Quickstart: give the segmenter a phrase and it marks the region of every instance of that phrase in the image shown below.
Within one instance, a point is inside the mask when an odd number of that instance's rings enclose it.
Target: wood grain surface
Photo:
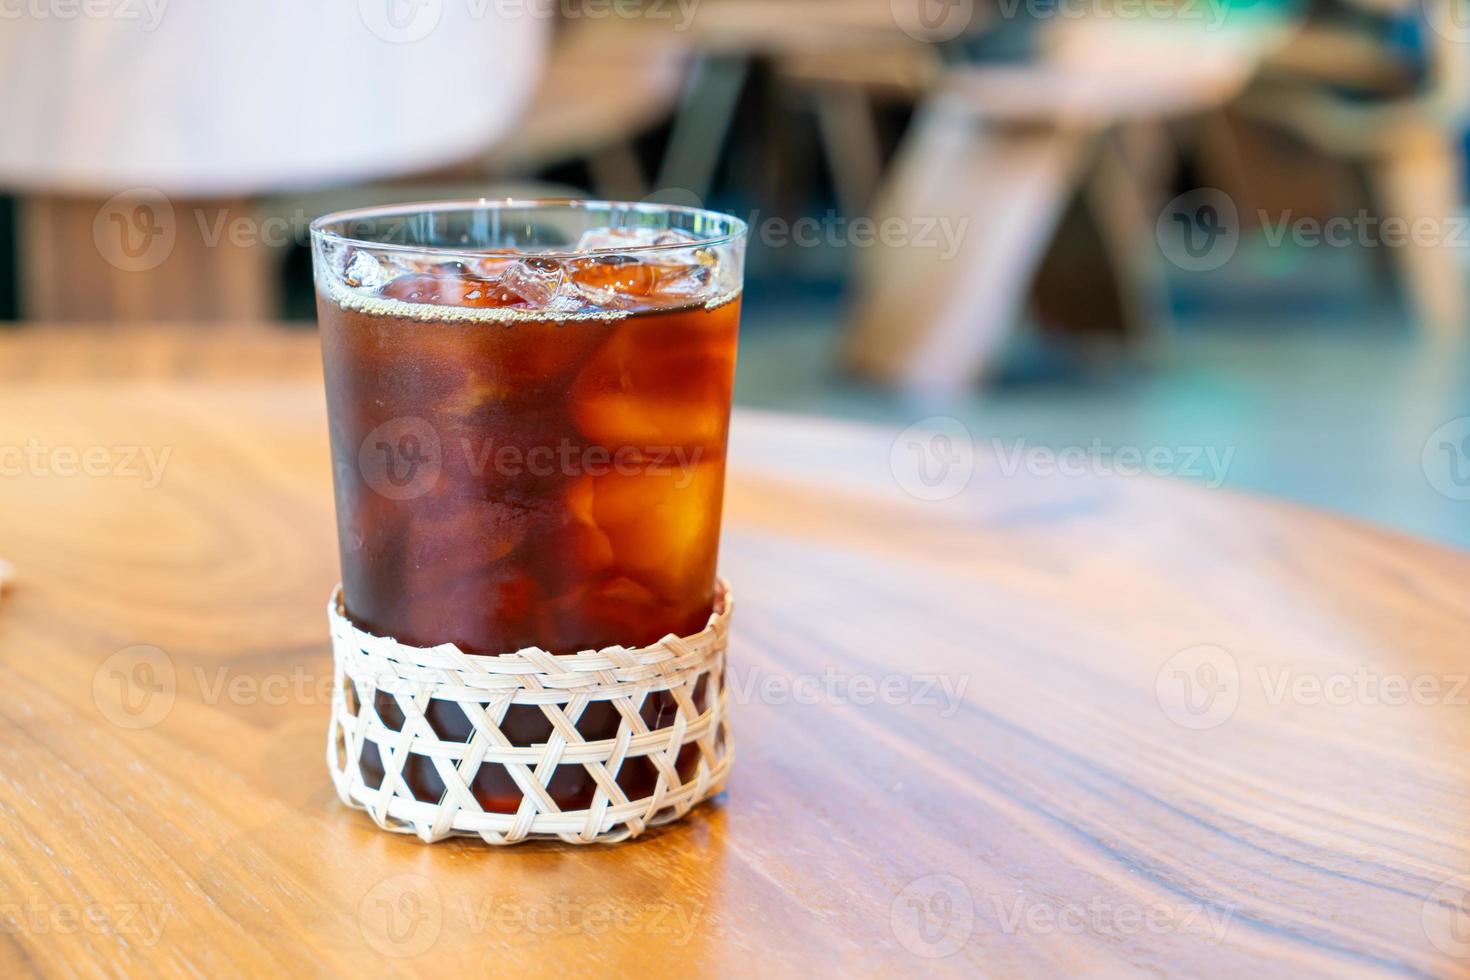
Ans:
[[[585,975],[610,976],[917,974],[1008,976],[1450,976],[1470,973],[1469,557],[1350,521],[1178,482],[1024,475],[982,455],[964,493],[936,502],[892,434],[790,417],[742,413],[737,421],[722,568],[737,590],[732,686],[737,759],[728,793],[684,822],[628,845],[590,850],[539,844],[498,851],[465,840],[429,847],[381,832],[335,799],[323,762],[330,660],[323,606],[337,573],[324,416],[314,336],[241,330],[211,335],[73,330],[0,336],[0,552],[18,571],[0,621],[0,976]]]

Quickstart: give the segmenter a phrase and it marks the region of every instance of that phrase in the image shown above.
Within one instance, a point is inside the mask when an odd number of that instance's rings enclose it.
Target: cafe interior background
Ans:
[[[0,0],[0,329],[65,329],[146,321],[206,332],[261,321],[314,330],[307,224],[318,215],[352,205],[447,198],[577,196],[699,204],[746,217],[753,229],[736,403],[903,428],[918,423],[969,439],[1005,464],[1168,476],[1293,499],[1470,547],[1470,390],[1466,133],[1470,93],[1470,11],[1464,0],[358,0],[210,3],[203,0]]]

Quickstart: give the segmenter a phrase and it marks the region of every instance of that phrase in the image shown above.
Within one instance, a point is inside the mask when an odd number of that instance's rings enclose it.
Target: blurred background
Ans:
[[[0,0],[0,320],[5,328],[168,322],[203,331],[246,321],[315,329],[307,224],[343,206],[455,197],[582,196],[705,205],[749,220],[751,241],[737,401],[742,405],[948,430],[1019,466],[1153,473],[1283,496],[1470,547],[1470,334],[1466,135],[1470,112],[1470,0],[346,0],[210,3],[205,0]]]

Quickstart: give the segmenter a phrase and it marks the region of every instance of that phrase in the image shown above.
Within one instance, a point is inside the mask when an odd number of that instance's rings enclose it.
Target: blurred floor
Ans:
[[[1192,446],[1229,454],[1223,485],[1287,498],[1366,519],[1470,549],[1470,504],[1437,493],[1421,461],[1426,443],[1441,424],[1470,414],[1470,359],[1465,352],[1434,351],[1420,341],[1376,271],[1376,257],[1365,250],[1319,249],[1307,254],[1244,245],[1227,268],[1207,274],[1178,274],[1174,287],[1180,322],[1175,350],[1155,369],[1132,369],[1102,381],[1077,378],[1064,368],[1019,372],[953,405],[916,405],[841,378],[833,368],[840,304],[836,294],[753,291],[747,302],[737,397],[741,404],[849,417],[900,427],[932,415],[952,415],[967,425],[978,445],[1012,453],[1019,447],[1171,448],[1182,462]],[[1024,364],[1038,361],[1023,343],[1012,360]]]

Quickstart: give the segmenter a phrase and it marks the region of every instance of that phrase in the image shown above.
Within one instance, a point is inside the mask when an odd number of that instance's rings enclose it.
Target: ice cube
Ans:
[[[616,565],[667,598],[697,594],[712,576],[724,471],[723,462],[686,463],[681,466],[643,466],[638,472],[612,473],[595,477],[592,512],[598,529],[608,537]]]
[[[645,262],[661,266],[672,266],[677,267],[714,265],[716,261],[714,253],[710,249],[696,246],[701,237],[676,229],[669,229],[664,232],[654,244],[661,246],[658,250],[641,255]]]
[[[571,411],[581,433],[604,446],[680,447],[714,457],[724,446],[736,348],[736,328],[733,313],[699,311],[677,316],[636,318],[619,326],[582,370],[572,387]]]
[[[592,306],[605,309],[621,309],[637,305],[654,290],[658,270],[631,256],[615,254],[575,260],[571,263],[570,286],[573,293]]]
[[[455,260],[441,262],[437,261],[426,262],[422,261],[408,260],[406,264],[408,269],[412,273],[444,278],[456,278],[468,276],[473,274],[469,267],[463,262]]]
[[[499,283],[502,288],[519,296],[528,306],[539,309],[550,306],[559,295],[565,276],[563,265],[554,259],[530,257],[510,265],[501,276]]]
[[[502,288],[499,281],[449,275],[410,274],[393,279],[379,290],[380,295],[405,302],[433,305],[484,308],[497,308],[522,305],[523,301],[520,295]]]
[[[517,261],[513,256],[501,255],[488,255],[470,260],[471,273],[481,278],[494,279],[502,277]]]
[[[440,301],[441,281],[436,277],[424,274],[412,274],[398,277],[382,285],[378,292],[384,297],[412,303],[434,303]]]
[[[376,289],[387,283],[392,277],[392,273],[384,267],[381,261],[370,252],[354,249],[348,259],[343,274],[345,284],[353,288]]]
[[[655,292],[657,296],[690,299],[712,296],[717,290],[718,259],[714,252],[708,249],[700,248],[684,253],[690,261],[680,264],[667,263],[661,266]]]
[[[581,236],[576,246],[576,251],[582,252],[616,250],[649,246],[659,244],[658,238],[666,233],[666,229],[642,227],[618,228],[604,227],[587,230]]]
[[[577,251],[601,251],[631,249],[648,249],[637,254],[638,260],[648,265],[682,265],[694,262],[690,255],[701,237],[679,229],[634,227],[630,228],[599,228],[584,232],[577,245]]]

